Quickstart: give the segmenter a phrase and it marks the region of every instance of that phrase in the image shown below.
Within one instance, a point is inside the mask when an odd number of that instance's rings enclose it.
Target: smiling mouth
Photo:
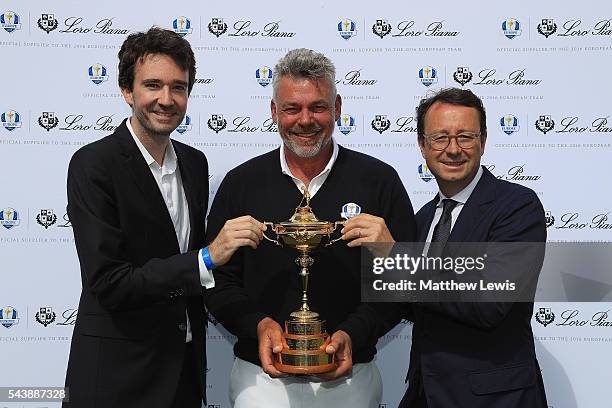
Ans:
[[[158,119],[159,120],[163,121],[167,121],[173,118],[176,114],[175,112],[153,112],[154,114]]]
[[[466,161],[455,161],[451,162],[441,162],[445,165],[449,167],[458,167],[462,166],[465,162]]]
[[[321,132],[321,129],[317,129],[310,132],[291,132],[292,135],[298,137],[304,138],[308,138],[316,136]]]

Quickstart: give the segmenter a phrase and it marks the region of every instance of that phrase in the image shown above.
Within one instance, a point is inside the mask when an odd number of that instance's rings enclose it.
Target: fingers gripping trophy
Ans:
[[[339,226],[343,225],[343,221],[330,222],[318,220],[310,206],[310,196],[307,188],[303,188],[303,197],[293,215],[288,221],[278,223],[264,222],[276,235],[276,239],[272,239],[264,234],[264,238],[280,246],[286,246],[296,249],[300,254],[295,260],[299,270],[299,275],[302,286],[302,303],[300,309],[291,313],[289,319],[285,321],[283,349],[276,357],[275,366],[279,371],[292,374],[317,374],[334,370],[337,366],[333,355],[327,354],[324,349],[330,341],[330,337],[326,330],[325,321],[319,319],[319,314],[309,309],[307,292],[309,279],[309,267],[313,265],[314,260],[310,255],[311,251],[321,246],[330,246],[341,238],[332,239],[332,235]]]

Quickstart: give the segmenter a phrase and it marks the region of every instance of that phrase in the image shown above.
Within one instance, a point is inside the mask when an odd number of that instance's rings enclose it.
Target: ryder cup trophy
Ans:
[[[318,220],[310,206],[310,196],[308,190],[304,188],[304,196],[289,221],[277,223],[264,222],[275,233],[277,239],[272,239],[263,234],[266,239],[280,246],[286,246],[297,249],[301,255],[294,259],[299,268],[299,274],[302,285],[302,304],[300,309],[291,313],[289,320],[285,321],[285,328],[283,336],[287,344],[277,356],[275,367],[282,372],[294,374],[313,374],[322,373],[334,370],[336,366],[334,356],[326,353],[325,349],[330,341],[330,337],[325,328],[325,321],[320,319],[318,313],[309,309],[307,293],[309,277],[309,268],[314,262],[313,258],[309,255],[312,250],[322,245],[329,246],[341,238],[332,239],[331,235],[335,232],[338,226],[342,225],[344,221],[330,222]]]

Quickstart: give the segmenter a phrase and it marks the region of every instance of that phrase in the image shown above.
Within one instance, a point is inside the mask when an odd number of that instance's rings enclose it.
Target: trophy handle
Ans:
[[[332,231],[331,230],[330,235],[335,232],[338,227],[344,225],[345,221],[338,221],[334,222],[334,227]],[[333,244],[341,239],[341,235],[340,237],[331,240],[327,243],[326,243],[325,247],[329,246]]]
[[[269,238],[265,233],[264,231],[263,233],[263,237],[267,240],[279,246],[282,246],[280,242],[277,240]],[[272,231],[276,232],[274,225],[274,224],[275,223],[263,221],[264,225],[269,226]],[[277,237],[278,239],[278,234]]]

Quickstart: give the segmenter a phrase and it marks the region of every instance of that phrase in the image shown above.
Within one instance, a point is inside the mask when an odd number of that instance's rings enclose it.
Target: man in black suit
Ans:
[[[536,357],[530,321],[534,302],[438,302],[413,303],[413,338],[408,377],[409,387],[399,407],[462,408],[543,408],[547,407],[544,386]],[[528,188],[498,179],[480,164],[487,138],[485,111],[481,100],[469,90],[445,89],[422,101],[417,109],[417,127],[420,150],[439,187],[439,193],[416,214],[419,241],[437,243],[430,247],[428,256],[433,256],[433,250],[439,251],[448,242],[546,242],[545,213],[536,194]],[[541,259],[536,256],[535,263],[541,267]]]
[[[195,77],[195,59],[189,43],[172,31],[153,28],[147,32],[130,34],[119,52],[119,85],[125,100],[132,107],[132,116],[121,124],[113,134],[79,149],[70,162],[67,182],[68,212],[73,228],[81,269],[82,289],[77,320],[74,329],[66,378],[69,397],[64,408],[123,407],[136,408],[201,407],[205,394],[205,312],[201,291],[214,285],[211,269],[226,262],[239,246],[246,245],[256,247],[262,237],[263,225],[247,216],[229,220],[212,243],[204,248],[206,214],[208,203],[208,165],[204,153],[168,137],[183,119]]]

